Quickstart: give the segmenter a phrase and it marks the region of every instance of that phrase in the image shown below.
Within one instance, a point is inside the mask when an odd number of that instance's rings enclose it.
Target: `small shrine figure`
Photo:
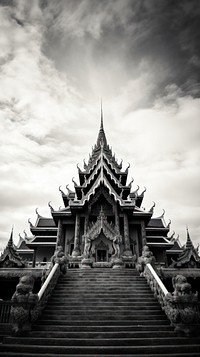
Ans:
[[[179,335],[183,334],[187,336],[198,332],[198,329],[200,321],[200,316],[198,304],[198,293],[193,293],[192,290],[191,284],[188,283],[186,277],[182,275],[178,275],[172,279],[173,287],[175,292],[166,294],[164,301],[165,303],[165,312],[171,322],[171,325],[175,327],[175,332]]]
[[[150,250],[148,246],[146,245],[143,246],[142,254],[143,255],[138,258],[138,264],[137,262],[136,269],[142,274],[143,274],[146,264],[151,263],[149,264],[154,265],[155,263],[155,258],[153,254]]]
[[[32,319],[31,318],[31,312],[37,303],[38,301],[38,295],[32,293],[34,282],[34,278],[31,276],[25,276],[21,277],[17,286],[16,287],[16,291],[13,295],[11,300],[12,304],[11,313],[11,317],[13,324],[13,335],[23,335],[30,331]]]
[[[54,254],[51,259],[51,261],[53,264],[58,263],[60,267],[60,270],[62,274],[66,274],[67,270],[67,259],[63,251],[63,250],[62,246],[57,246],[57,247]]]

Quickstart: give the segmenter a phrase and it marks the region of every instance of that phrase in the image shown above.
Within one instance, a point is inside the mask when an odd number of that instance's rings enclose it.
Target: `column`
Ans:
[[[56,246],[62,246],[62,247],[64,251],[64,233],[62,221],[59,219],[58,223],[57,238]]]
[[[120,233],[120,231],[119,218],[117,205],[115,205],[114,214],[115,212],[115,226],[116,230]]]
[[[72,253],[72,256],[75,257],[80,256],[81,252],[80,251],[80,214],[76,214],[75,227],[75,232],[74,245],[74,249]]]
[[[142,244],[142,248],[145,244],[146,246],[146,231],[144,222],[141,222],[141,232]]]
[[[37,248],[35,248],[34,251],[33,256],[32,267],[35,267],[36,261]]]
[[[132,255],[132,253],[130,249],[130,244],[129,231],[128,218],[126,213],[124,213],[124,237],[125,245],[125,249],[123,253],[123,255],[128,255],[128,256]]]
[[[84,224],[84,236],[87,232],[89,220],[89,216],[88,212],[86,212]]]

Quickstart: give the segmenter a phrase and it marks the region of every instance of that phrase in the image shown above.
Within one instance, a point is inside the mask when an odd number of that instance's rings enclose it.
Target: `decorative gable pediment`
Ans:
[[[106,238],[112,241],[119,233],[112,222],[110,223],[108,222],[104,212],[102,208],[98,217],[97,216],[97,220],[95,223],[91,223],[88,227],[88,229],[86,235],[90,240],[94,240],[95,239],[99,236],[101,232],[103,232]]]
[[[89,212],[90,213],[96,211],[100,212],[102,206],[104,213],[106,213],[107,216],[108,214],[107,210],[108,211],[110,211],[110,213],[114,214],[114,210],[115,204],[114,200],[113,200],[105,188],[106,187],[100,187],[93,197],[91,198],[88,206]]]

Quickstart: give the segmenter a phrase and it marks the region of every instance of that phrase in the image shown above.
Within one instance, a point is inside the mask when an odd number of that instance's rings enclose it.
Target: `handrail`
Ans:
[[[32,321],[35,321],[40,315],[46,305],[47,302],[55,286],[60,275],[60,265],[59,263],[55,263],[50,272],[48,276],[45,280],[38,294],[37,293],[38,299],[38,301],[36,305],[32,311]]]
[[[147,263],[144,270],[144,276],[147,280],[147,282],[149,285],[154,295],[158,300],[163,310],[165,309],[165,297],[168,293],[168,291],[164,285],[154,269],[150,263]]]
[[[10,319],[11,302],[10,300],[1,300],[0,303],[0,323],[9,323]]]
[[[147,263],[146,267],[147,265],[147,267],[150,271],[153,276],[163,292],[164,296],[165,295],[169,292],[168,291],[163,283],[150,263]]]
[[[55,264],[51,270],[48,276],[41,287],[40,291],[38,293],[38,301],[40,301],[47,288],[53,277],[55,273],[59,267],[59,265],[60,264],[56,263]]]
[[[187,336],[194,333],[199,328],[200,322],[200,305],[198,301],[198,297],[197,293],[192,293],[191,286],[187,281],[185,277],[181,275],[177,275],[173,282],[174,292],[169,293],[154,269],[150,263],[147,263],[145,267],[143,276],[146,278],[149,285],[155,296],[158,300],[160,304],[166,315],[170,321],[172,326],[174,326],[175,330],[178,334],[183,333]]]

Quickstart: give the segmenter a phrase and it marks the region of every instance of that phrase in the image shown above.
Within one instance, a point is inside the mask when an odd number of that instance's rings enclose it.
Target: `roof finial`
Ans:
[[[186,227],[187,235],[185,248],[187,249],[191,249],[193,246],[192,240],[191,240],[188,227],[186,224]]]
[[[13,227],[12,225],[11,234],[8,242],[8,246],[13,246]]]
[[[98,136],[96,146],[95,144],[95,149],[101,147],[101,145],[106,146],[107,146],[107,142],[104,130],[103,121],[103,113],[102,102],[102,98],[101,101],[101,117],[100,128]]]
[[[102,97],[101,100],[101,119],[100,130],[101,130],[105,129],[103,127],[103,114],[102,101]]]

